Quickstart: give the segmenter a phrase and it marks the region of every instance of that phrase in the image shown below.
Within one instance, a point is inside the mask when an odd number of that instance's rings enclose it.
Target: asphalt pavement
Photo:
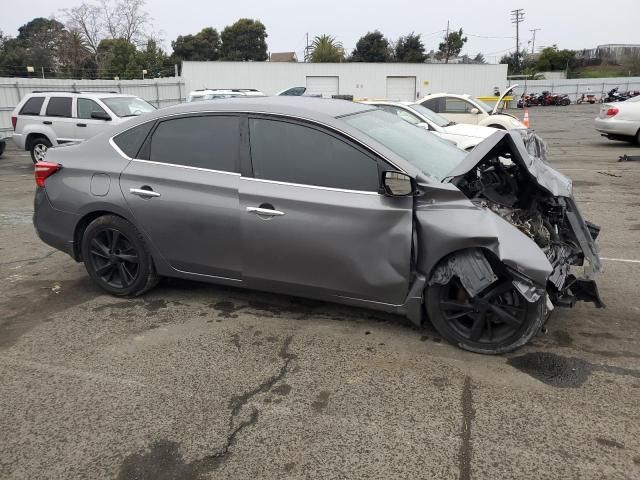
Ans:
[[[9,147],[0,162],[0,479],[336,479],[354,478],[397,479],[638,479],[640,470],[640,162],[617,162],[620,154],[640,155],[640,147],[601,138],[592,128],[598,105],[530,108],[531,126],[548,142],[550,163],[573,178],[576,196],[585,217],[603,228],[598,242],[605,269],[598,282],[606,310],[580,303],[574,310],[557,309],[548,324],[548,332],[513,354],[495,357],[467,353],[445,343],[429,325],[421,331],[399,316],[283,296],[169,279],[140,299],[119,299],[103,293],[91,283],[82,265],[40,242],[31,223],[34,183],[29,155]]]

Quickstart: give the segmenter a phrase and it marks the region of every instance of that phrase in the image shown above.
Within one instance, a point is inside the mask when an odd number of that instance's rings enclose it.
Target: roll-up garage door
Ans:
[[[339,80],[337,76],[307,76],[306,79],[307,95],[321,95],[326,98],[331,98],[331,96],[339,94]]]
[[[412,76],[401,77],[397,76],[388,76],[386,80],[386,97],[388,100],[399,101],[416,101],[416,78]]]

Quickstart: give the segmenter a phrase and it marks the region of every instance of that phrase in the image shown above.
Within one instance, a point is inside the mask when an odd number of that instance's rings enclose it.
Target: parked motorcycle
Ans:
[[[571,104],[571,100],[569,96],[566,94],[555,94],[555,105],[562,106],[567,106]]]
[[[598,100],[595,94],[591,93],[582,93],[580,97],[577,98],[576,103],[579,104],[585,103],[594,104],[598,102]]]
[[[603,101],[607,103],[615,102],[619,102],[627,100],[629,97],[626,95],[619,92],[619,87],[614,88],[608,92],[607,96],[605,97]]]
[[[519,99],[516,107],[521,108],[540,105],[540,101],[541,97],[538,93],[534,93],[526,94],[523,93],[520,99]]]

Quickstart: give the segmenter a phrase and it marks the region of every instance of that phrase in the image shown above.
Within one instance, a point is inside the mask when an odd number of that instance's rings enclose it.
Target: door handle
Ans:
[[[246,212],[256,214],[262,216],[281,216],[285,215],[285,212],[280,211],[273,209],[254,207],[246,207]]]
[[[42,123],[46,125],[52,125],[52,121],[43,121]]]
[[[79,127],[85,127],[88,125],[85,123],[77,123],[76,125]]]
[[[143,188],[145,187],[141,188],[130,188],[129,191],[131,194],[139,196],[144,198],[145,197],[159,197],[162,195],[159,193],[154,191],[149,187]]]

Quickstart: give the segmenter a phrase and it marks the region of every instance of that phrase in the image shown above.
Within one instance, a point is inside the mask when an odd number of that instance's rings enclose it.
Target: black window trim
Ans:
[[[184,118],[200,117],[207,116],[230,116],[239,118],[241,125],[241,132],[240,149],[238,162],[236,165],[237,172],[231,172],[224,170],[220,170],[176,164],[155,161],[148,159],[132,158],[126,157],[132,161],[182,168],[200,171],[219,173],[238,176],[242,175],[242,160],[246,135],[243,134],[244,131],[242,114],[235,112],[218,111],[216,112],[199,112],[175,114],[157,119],[151,121],[155,122],[142,143],[136,155],[136,158],[144,148],[148,148],[154,133],[161,123],[168,121]],[[129,129],[119,133],[110,139],[110,143],[117,136],[131,129]],[[144,122],[131,128],[135,128],[148,122]],[[122,152],[123,155],[127,156]]]
[[[345,143],[371,159],[377,165],[378,171],[378,190],[359,190],[289,182],[277,180],[263,179],[255,177],[253,169],[253,162],[250,150],[250,130],[249,133],[249,157],[250,171],[247,171],[245,176],[247,180],[309,188],[350,193],[367,194],[377,195],[384,194],[382,187],[382,176],[384,171],[392,170],[404,173],[402,169],[394,165],[379,154],[360,142],[356,139],[328,125],[302,118],[283,114],[265,113],[254,112],[248,114],[247,122],[252,119],[262,119],[279,121],[306,127],[325,133]]]

